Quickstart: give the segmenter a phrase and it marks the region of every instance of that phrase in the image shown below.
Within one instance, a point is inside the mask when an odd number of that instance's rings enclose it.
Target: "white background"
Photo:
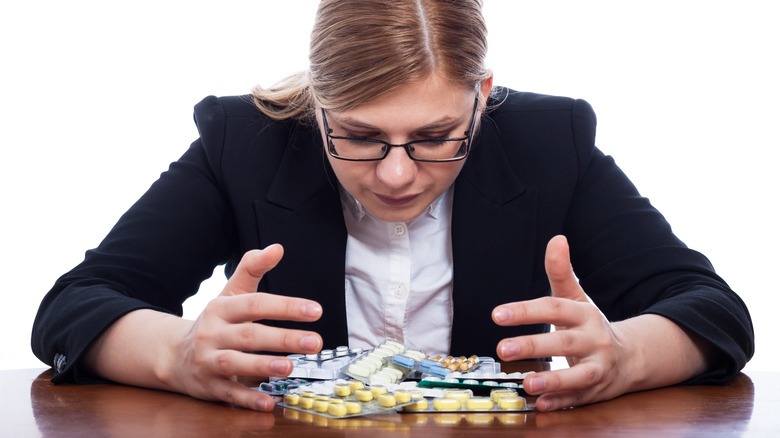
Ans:
[[[271,1],[110,2],[73,0],[5,2],[0,7],[0,245],[0,280],[3,302],[0,306],[0,369],[43,367],[29,350],[29,333],[38,304],[57,277],[79,262],[86,249],[96,246],[117,219],[196,137],[191,107],[206,95],[246,94],[256,83],[268,86],[286,75],[307,68],[308,38],[317,1]],[[484,1],[490,33],[490,67],[495,71],[495,83],[519,89],[583,98],[593,105],[599,117],[598,146],[613,156],[641,190],[664,213],[684,242],[708,255],[719,272],[747,302],[755,324],[758,351],[747,369],[780,371],[780,356],[776,344],[778,244],[778,127],[780,123],[779,51],[780,31],[773,1],[634,1]],[[207,300],[218,293],[225,279],[220,269],[186,305],[186,314],[194,318]]]

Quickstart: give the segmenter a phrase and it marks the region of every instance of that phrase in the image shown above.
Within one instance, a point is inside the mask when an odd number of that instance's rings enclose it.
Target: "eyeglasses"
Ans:
[[[464,132],[464,137],[456,138],[434,138],[410,141],[404,144],[393,144],[380,140],[368,138],[338,136],[332,135],[333,131],[328,125],[324,107],[321,108],[323,122],[326,134],[328,153],[335,158],[350,161],[376,161],[384,159],[393,147],[403,147],[411,160],[425,162],[448,162],[461,160],[467,157],[470,149],[471,139],[475,125],[478,106],[478,95],[475,99],[469,130]]]

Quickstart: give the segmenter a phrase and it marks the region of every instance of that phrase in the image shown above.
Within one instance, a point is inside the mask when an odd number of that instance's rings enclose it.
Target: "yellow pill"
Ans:
[[[298,406],[304,409],[312,409],[315,400],[311,397],[301,397],[299,401],[299,402]]]
[[[328,398],[328,402],[332,404],[344,404],[344,400],[339,398],[330,398],[329,400]]]
[[[347,382],[347,384],[352,391],[354,391],[358,389],[364,389],[364,383],[358,380],[351,380]]]
[[[330,403],[327,407],[327,413],[335,417],[341,417],[346,416],[348,412],[345,404]]]
[[[317,395],[314,397],[315,401],[328,401],[330,397],[326,395]]]
[[[524,398],[517,396],[512,397],[503,397],[498,400],[498,404],[501,409],[520,409],[525,408],[526,402]]]
[[[349,385],[345,384],[336,384],[333,389],[334,395],[341,397],[345,397],[350,395],[352,391]]]
[[[429,409],[429,404],[427,400],[423,399],[422,399],[408,405],[403,408],[404,411],[424,411]]]
[[[452,398],[434,398],[433,403],[434,409],[441,411],[459,410],[461,406],[460,400]]]
[[[301,395],[303,397],[311,397],[311,398],[315,397],[316,394],[312,391],[304,391],[306,392],[302,392]]]
[[[284,401],[287,405],[292,406],[297,406],[301,398],[300,394],[289,393],[284,396]]]
[[[463,401],[471,397],[471,392],[464,390],[444,390],[444,398],[455,399],[461,401]]]
[[[412,395],[409,391],[403,390],[398,390],[393,393],[393,394],[395,398],[398,403],[407,403],[411,401]]]
[[[513,390],[509,389],[495,389],[491,391],[490,396],[493,401],[497,403],[500,398],[509,397],[517,397],[517,392]]]
[[[468,362],[462,362],[458,367],[458,371],[464,372],[469,370],[471,366]]]
[[[468,410],[489,410],[493,408],[494,404],[493,400],[488,397],[474,397],[476,398],[471,398],[466,401],[466,406]]]
[[[396,405],[397,401],[395,397],[391,394],[386,393],[382,394],[379,394],[377,398],[378,401],[381,407],[393,407]]]
[[[360,413],[362,408],[361,407],[360,403],[354,402],[346,402],[344,405],[348,414],[356,414]]]
[[[370,392],[375,396],[377,396],[381,394],[384,394],[388,392],[387,387],[380,385],[375,385],[370,388]]]
[[[329,403],[328,400],[314,400],[313,407],[314,411],[322,413],[327,412]]]
[[[364,402],[372,401],[373,397],[373,393],[369,390],[365,389],[357,389],[354,394],[357,400]]]

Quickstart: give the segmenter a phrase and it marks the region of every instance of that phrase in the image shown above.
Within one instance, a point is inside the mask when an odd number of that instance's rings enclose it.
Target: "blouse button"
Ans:
[[[399,223],[394,225],[394,234],[399,237],[404,235],[406,232],[406,225],[401,223]]]

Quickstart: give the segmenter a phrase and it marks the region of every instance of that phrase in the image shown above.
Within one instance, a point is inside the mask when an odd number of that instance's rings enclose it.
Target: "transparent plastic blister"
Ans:
[[[293,361],[293,370],[287,378],[297,378],[315,380],[330,380],[344,377],[341,370],[356,357],[363,353],[363,348],[349,348],[345,346],[340,346],[335,349],[329,349],[323,350],[316,354],[302,355],[304,354],[293,354],[286,356]]]

